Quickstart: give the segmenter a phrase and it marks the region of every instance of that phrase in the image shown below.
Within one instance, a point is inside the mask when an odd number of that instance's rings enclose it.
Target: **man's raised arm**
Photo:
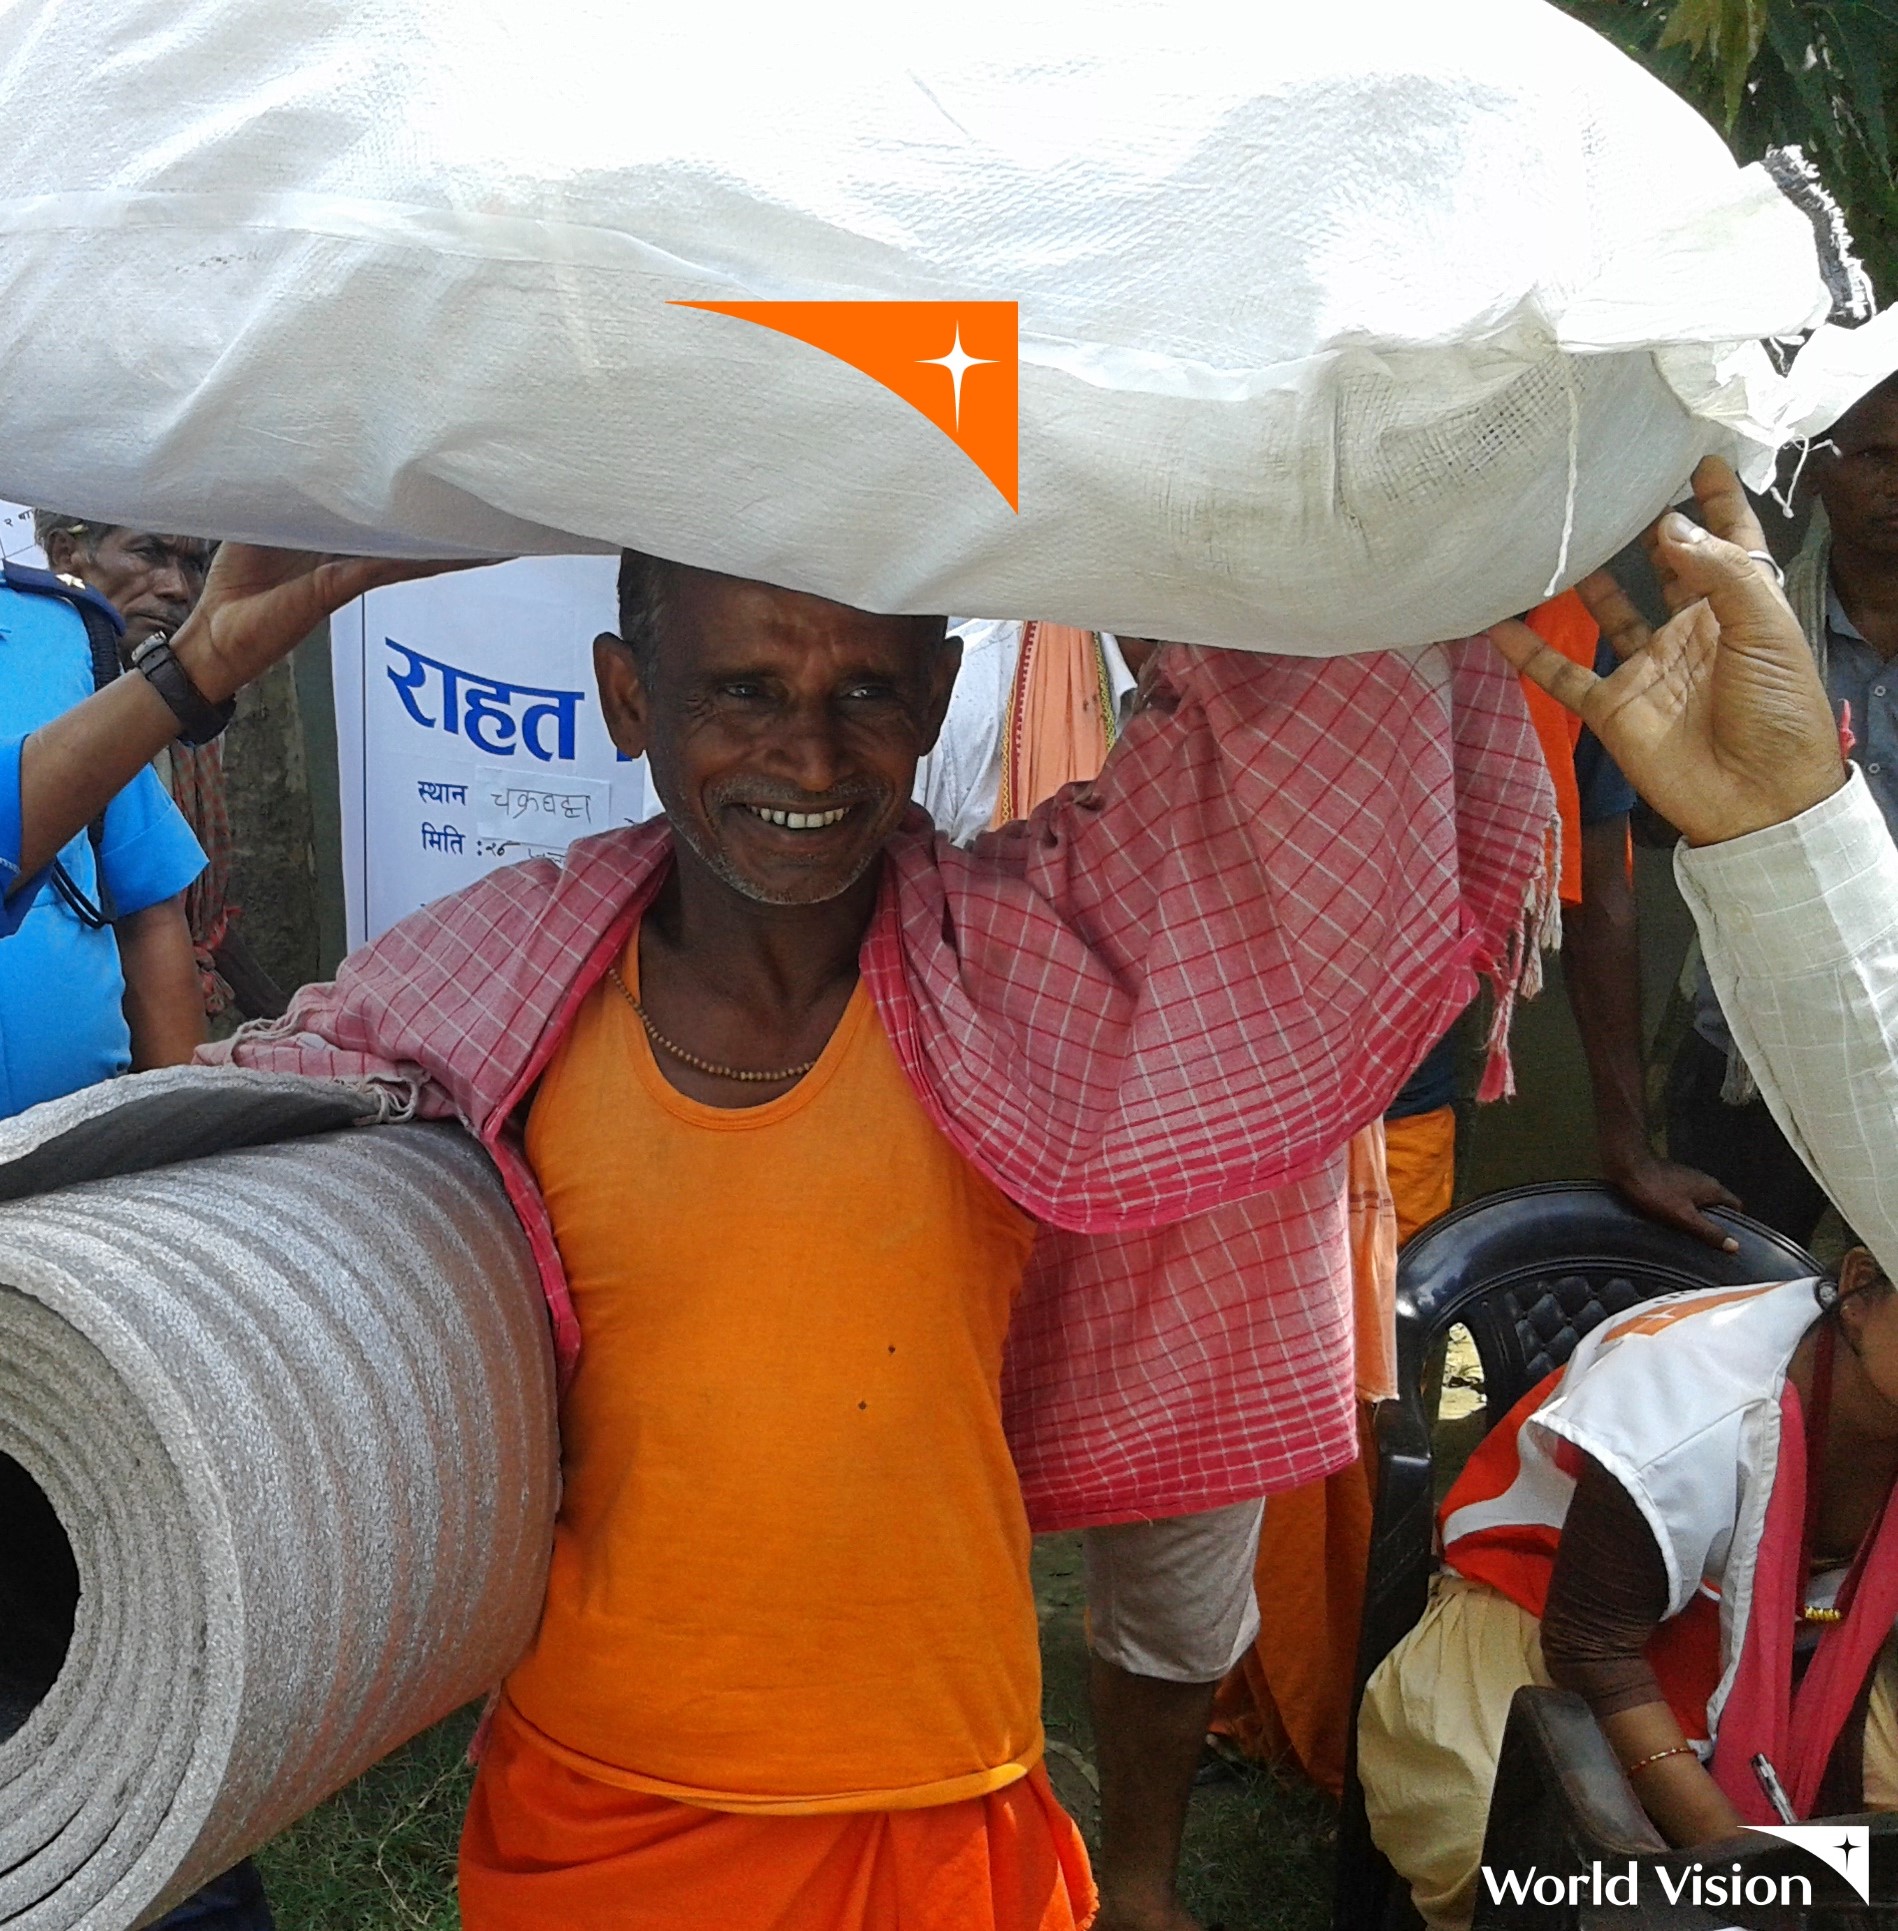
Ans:
[[[1094,783],[1066,788],[1024,821],[978,839],[971,850],[892,843],[885,911],[909,936],[898,1053],[955,1144],[1041,1219],[1085,1233],[1165,1224],[1312,1173],[1387,1103],[1490,971],[1506,999],[1526,972],[1525,913],[1540,909],[1553,796],[1516,680],[1481,638],[1427,650],[1323,659],[1169,647],[1149,669],[1147,696]],[[864,974],[886,1008],[886,949],[872,932]]]
[[[1862,778],[1847,774],[1835,721],[1798,624],[1765,564],[1761,533],[1730,470],[1710,460],[1695,475],[1706,531],[1671,513],[1656,526],[1651,546],[1674,616],[1651,633],[1609,578],[1593,578],[1583,591],[1624,662],[1604,680],[1557,657],[1518,625],[1491,633],[1505,657],[1589,723],[1637,790],[1685,834],[1675,864],[1724,1013],[1777,1121],[1833,1200],[1889,1271],[1898,1268],[1898,1176],[1885,1153],[1898,1131],[1898,851]]]
[[[0,746],[0,898],[9,898],[41,874],[66,843],[83,829],[183,727],[184,720],[146,675],[120,678],[18,743]],[[175,662],[205,705],[214,709],[284,656],[325,617],[369,588],[461,566],[330,556],[227,543],[219,552],[197,607],[171,642]]]

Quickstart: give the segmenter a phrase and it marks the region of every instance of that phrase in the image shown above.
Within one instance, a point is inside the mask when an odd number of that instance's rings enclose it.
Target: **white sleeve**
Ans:
[[[974,622],[951,619],[950,629],[964,639],[963,659],[936,748],[919,761],[912,798],[929,813],[938,830],[956,844],[966,846],[989,827],[996,808],[1002,769],[1002,734],[1020,652],[1022,624]]]
[[[1898,851],[1861,774],[1855,768],[1846,787],[1796,819],[1729,842],[1676,852],[1676,875],[1700,930],[1704,956],[1729,1025],[1777,1122],[1848,1221],[1898,1279],[1898,968]]]

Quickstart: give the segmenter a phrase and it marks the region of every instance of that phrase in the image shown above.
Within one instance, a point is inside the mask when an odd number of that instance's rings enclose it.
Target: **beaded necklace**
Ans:
[[[800,1078],[811,1070],[817,1062],[813,1060],[776,1071],[738,1069],[704,1059],[679,1046],[662,1033],[624,983],[616,968],[609,968],[608,977],[639,1018],[651,1042],[676,1060],[709,1076],[740,1083],[782,1083]]]

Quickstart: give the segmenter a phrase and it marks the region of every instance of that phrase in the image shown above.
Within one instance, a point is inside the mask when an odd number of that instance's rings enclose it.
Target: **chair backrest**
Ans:
[[[1731,1231],[1739,1250],[1727,1255],[1684,1233],[1647,1221],[1606,1186],[1587,1182],[1557,1182],[1507,1191],[1478,1200],[1428,1226],[1403,1249],[1398,1269],[1396,1321],[1401,1398],[1421,1397],[1422,1379],[1433,1349],[1451,1326],[1465,1325],[1475,1344],[1483,1372],[1488,1425],[1493,1426],[1532,1386],[1566,1363],[1579,1341],[1600,1322],[1640,1302],[1675,1292],[1804,1278],[1821,1271],[1812,1257],[1788,1239],[1743,1215],[1716,1210],[1714,1217]]]
[[[1642,1301],[1674,1292],[1804,1278],[1821,1271],[1809,1253],[1743,1214],[1714,1210],[1739,1245],[1732,1255],[1642,1218],[1609,1188],[1593,1182],[1557,1182],[1492,1194],[1434,1222],[1407,1243],[1399,1258],[1396,1300],[1398,1398],[1376,1409],[1377,1474],[1340,1835],[1335,1923],[1339,1931],[1419,1924],[1388,1866],[1370,1842],[1355,1765],[1355,1717],[1365,1680],[1424,1611],[1434,1559],[1434,1463],[1423,1385],[1433,1352],[1452,1326],[1465,1325],[1475,1344],[1484,1377],[1487,1426],[1492,1426],[1547,1374],[1565,1364],[1583,1336],[1604,1320]]]

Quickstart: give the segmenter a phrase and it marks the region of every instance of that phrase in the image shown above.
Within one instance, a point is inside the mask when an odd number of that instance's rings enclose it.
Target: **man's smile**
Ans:
[[[743,808],[765,823],[795,831],[805,831],[826,829],[842,822],[850,813],[852,807],[844,806],[818,812],[804,812],[747,804]]]

